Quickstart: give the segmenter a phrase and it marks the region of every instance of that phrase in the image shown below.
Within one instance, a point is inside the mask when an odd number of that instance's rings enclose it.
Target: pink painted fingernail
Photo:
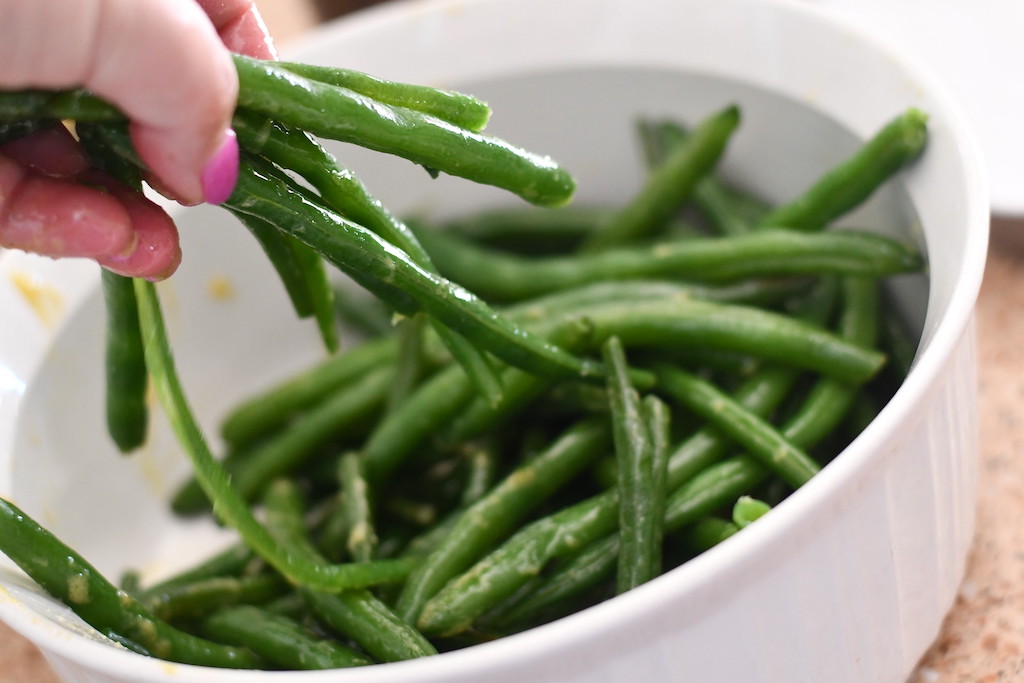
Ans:
[[[202,181],[205,201],[211,204],[220,204],[227,200],[231,194],[237,181],[239,168],[239,149],[236,135],[233,130],[227,129],[222,145],[207,164],[202,173]]]

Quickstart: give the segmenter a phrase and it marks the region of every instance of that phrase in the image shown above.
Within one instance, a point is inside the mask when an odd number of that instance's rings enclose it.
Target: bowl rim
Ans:
[[[619,599],[603,603],[551,623],[489,643],[420,660],[390,663],[345,672],[346,679],[354,682],[388,680],[415,670],[418,680],[431,680],[454,665],[469,672],[516,661],[523,655],[557,644],[563,646],[638,617],[663,601],[666,587],[675,592],[704,590],[737,564],[742,557],[760,553],[806,521],[808,512],[823,504],[853,477],[861,475],[885,455],[876,448],[885,435],[896,431],[929,391],[970,327],[983,274],[988,245],[989,206],[985,168],[967,122],[956,102],[925,68],[897,50],[822,8],[792,0],[758,0],[786,11],[801,13],[890,54],[895,64],[922,86],[941,107],[961,150],[968,185],[963,188],[970,228],[976,232],[960,256],[961,276],[929,345],[918,356],[908,378],[871,424],[810,485],[794,492],[759,523],[757,531],[727,541]],[[113,676],[141,679],[160,678],[187,681],[209,680],[211,674],[226,683],[259,678],[276,679],[301,675],[303,680],[314,681],[339,676],[337,671],[286,671],[218,670],[214,675],[209,668],[152,659],[106,643],[69,635],[65,628],[41,618],[0,584],[0,618],[42,649],[47,658],[55,656]],[[510,0],[397,0],[365,9],[314,29],[300,40],[303,46],[313,46],[348,35],[373,30],[378,23],[403,22],[410,13],[443,12],[452,6],[496,4]]]

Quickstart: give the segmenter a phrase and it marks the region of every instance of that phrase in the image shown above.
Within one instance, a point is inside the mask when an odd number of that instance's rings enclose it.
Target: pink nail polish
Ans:
[[[239,166],[239,151],[236,134],[233,130],[227,129],[222,145],[207,164],[202,173],[202,181],[205,201],[211,204],[219,204],[225,202],[232,192],[237,181]]]

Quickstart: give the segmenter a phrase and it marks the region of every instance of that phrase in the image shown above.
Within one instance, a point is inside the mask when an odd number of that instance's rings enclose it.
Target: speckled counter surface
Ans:
[[[979,364],[981,445],[976,538],[960,594],[937,639],[908,683],[976,683],[1024,681],[1024,350],[1024,221],[995,221],[987,269],[977,308]],[[290,40],[315,23],[320,15],[332,15],[373,1],[345,0],[258,0],[265,19],[279,43]],[[54,683],[58,681],[34,646],[0,623],[0,683]]]

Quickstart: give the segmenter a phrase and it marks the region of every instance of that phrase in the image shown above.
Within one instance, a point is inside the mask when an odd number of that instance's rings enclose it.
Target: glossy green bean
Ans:
[[[582,248],[586,250],[600,250],[646,237],[667,223],[670,218],[687,200],[700,180],[706,176],[717,162],[740,121],[740,113],[738,107],[730,106],[702,121],[687,139],[670,151],[662,163],[652,170],[639,192],[586,240]]]
[[[101,633],[115,638],[120,642],[134,643],[153,655],[172,661],[217,667],[252,668],[259,666],[260,660],[244,649],[220,645],[179,630],[152,615],[138,601],[109,582],[87,561],[9,501],[0,497],[0,550],[46,591],[63,602],[75,613]]]
[[[314,404],[330,393],[364,376],[374,368],[391,363],[397,354],[397,345],[392,337],[369,341],[314,364],[307,370],[289,377],[243,400],[234,406],[222,420],[220,434],[230,445],[249,443],[286,423],[296,414]]]
[[[348,69],[279,60],[276,65],[309,79],[348,89],[387,104],[415,110],[434,116],[455,126],[478,132],[485,128],[491,113],[490,107],[484,102],[473,96],[453,91],[423,85],[402,83],[383,79],[364,73]]]
[[[918,157],[925,145],[927,137],[927,115],[912,107],[888,122],[850,156],[824,174],[801,195],[771,211],[760,223],[758,227],[781,226],[791,229],[807,231],[820,230],[832,221],[861,203],[904,166]]]
[[[106,311],[105,368],[106,387],[105,404],[108,432],[120,451],[127,453],[140,447],[145,441],[148,430],[149,413],[146,395],[148,383],[133,285],[130,279],[104,269],[100,273]]]
[[[697,283],[724,283],[753,278],[807,276],[827,273],[883,276],[920,271],[922,264],[921,254],[901,242],[874,233],[849,230],[808,233],[779,229],[767,229],[735,236],[664,241],[650,246],[624,247],[593,254],[526,258],[473,245],[456,236],[436,231],[421,231],[417,234],[441,272],[484,299],[494,302],[514,302],[602,281],[641,279],[674,279]]]
[[[781,435],[770,423],[744,408],[730,397],[710,383],[678,368],[662,366],[658,370],[658,386],[669,394],[671,398],[700,416],[740,445],[794,488],[802,486],[820,471],[820,467],[812,458]]]

